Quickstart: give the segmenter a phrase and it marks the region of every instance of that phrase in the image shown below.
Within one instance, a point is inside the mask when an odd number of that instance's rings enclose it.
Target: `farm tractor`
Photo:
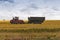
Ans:
[[[10,23],[13,24],[24,24],[24,21],[23,20],[19,20],[19,17],[14,17],[11,21],[10,19]]]
[[[28,24],[33,24],[31,23],[36,24],[40,24],[44,22],[45,18],[46,17],[28,17]],[[19,20],[19,17],[14,17],[11,21],[10,19],[10,23],[13,24],[26,24],[23,20]]]

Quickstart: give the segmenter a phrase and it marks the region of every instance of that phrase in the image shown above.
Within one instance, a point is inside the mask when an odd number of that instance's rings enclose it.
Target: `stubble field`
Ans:
[[[9,21],[1,21],[0,24],[0,40],[60,40],[60,20],[46,20],[44,23],[40,24],[10,24]]]

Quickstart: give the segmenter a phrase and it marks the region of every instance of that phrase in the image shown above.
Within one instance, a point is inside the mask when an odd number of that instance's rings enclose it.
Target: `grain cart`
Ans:
[[[24,21],[23,20],[19,20],[19,17],[14,17],[11,21],[10,19],[10,23],[13,24],[24,24]]]
[[[39,24],[43,23],[45,19],[45,17],[28,17],[28,23]]]

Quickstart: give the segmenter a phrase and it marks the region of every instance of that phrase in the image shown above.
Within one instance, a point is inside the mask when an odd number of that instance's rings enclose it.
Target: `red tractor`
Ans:
[[[14,17],[11,21],[10,19],[10,23],[13,24],[24,24],[24,21],[23,20],[19,20],[19,17]]]

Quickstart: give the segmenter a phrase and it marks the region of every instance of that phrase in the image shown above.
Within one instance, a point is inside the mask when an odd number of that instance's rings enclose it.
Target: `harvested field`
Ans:
[[[48,20],[43,23],[41,24],[10,24],[9,21],[3,21],[5,22],[1,21],[0,24],[0,40],[60,40],[60,20]]]
[[[53,29],[56,28],[60,28],[60,20],[48,20],[46,21],[41,24],[10,24],[9,21],[1,21],[0,24],[0,28],[8,29],[12,28],[10,29],[24,29],[37,28],[46,28],[51,29],[49,28]]]

